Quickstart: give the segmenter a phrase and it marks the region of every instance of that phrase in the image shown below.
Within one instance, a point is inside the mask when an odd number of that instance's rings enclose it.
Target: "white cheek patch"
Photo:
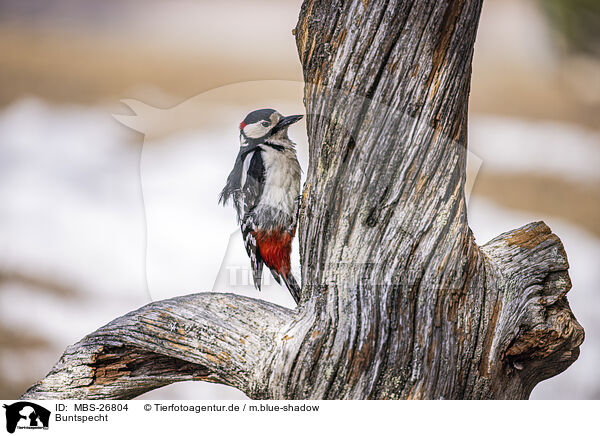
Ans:
[[[268,131],[268,127],[266,128],[261,125],[262,121],[259,121],[259,122],[251,124],[245,126],[243,130],[246,136],[250,137],[251,138],[259,138],[265,135]]]

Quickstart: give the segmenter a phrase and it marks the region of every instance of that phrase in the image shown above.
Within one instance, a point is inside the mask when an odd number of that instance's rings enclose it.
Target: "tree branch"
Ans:
[[[494,329],[486,339],[488,345],[480,366],[485,373],[495,373],[489,378],[495,382],[490,388],[496,398],[527,398],[537,383],[563,371],[579,357],[579,348],[584,338],[584,332],[571,311],[566,296],[571,287],[568,271],[567,257],[560,239],[542,222],[535,222],[496,237],[480,248],[486,255],[486,283],[489,299],[493,298],[494,304],[489,306]]]
[[[23,395],[22,399],[129,399],[148,391],[177,381],[198,380],[220,383],[238,388],[251,397],[258,398],[264,396],[267,374],[265,365],[277,342],[277,334],[291,318],[292,311],[266,302],[231,294],[201,293],[152,303],[112,321],[67,349],[59,361],[45,378],[33,386]]]

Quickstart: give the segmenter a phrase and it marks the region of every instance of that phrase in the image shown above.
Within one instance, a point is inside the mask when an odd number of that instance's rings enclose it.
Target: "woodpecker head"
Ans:
[[[260,109],[249,113],[240,124],[240,134],[249,141],[264,140],[272,137],[287,138],[287,128],[292,124],[300,120],[304,116],[300,115],[284,116],[272,109]]]

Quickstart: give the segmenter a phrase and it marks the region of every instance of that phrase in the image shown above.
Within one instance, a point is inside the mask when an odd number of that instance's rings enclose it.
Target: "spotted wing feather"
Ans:
[[[256,239],[256,233],[258,227],[253,210],[259,202],[264,189],[265,177],[265,170],[260,147],[247,155],[244,160],[241,179],[242,189],[242,197],[240,206],[243,213],[241,225],[241,229],[244,242],[247,253],[250,259],[254,282],[257,289],[261,290],[261,285],[262,271],[264,262],[261,256]]]
[[[253,280],[256,288],[260,291],[261,289],[261,282],[263,265],[264,263],[259,250],[255,235],[256,229],[256,225],[254,222],[252,214],[247,214],[242,221],[241,229],[245,247],[250,260],[253,276]]]

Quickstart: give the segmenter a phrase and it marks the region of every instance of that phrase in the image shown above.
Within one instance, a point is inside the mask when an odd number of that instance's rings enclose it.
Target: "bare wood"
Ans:
[[[129,399],[156,388],[180,381],[199,380],[225,384],[235,387],[254,397],[264,396],[266,375],[268,367],[264,365],[275,346],[277,334],[291,317],[292,311],[266,302],[230,294],[202,293],[155,302],[114,320],[67,349],[60,360],[46,377],[27,391],[22,398],[27,399]]]
[[[204,294],[159,302],[116,320],[69,349],[48,377],[25,393],[28,398],[70,397],[123,398],[181,379],[202,379],[236,386],[253,398],[527,398],[537,382],[563,371],[577,358],[584,333],[568,306],[566,294],[570,287],[567,258],[560,241],[544,223],[533,223],[502,235],[479,248],[467,224],[464,193],[467,135],[467,109],[473,47],[482,0],[348,1],[305,0],[295,34],[304,73],[310,156],[299,229],[303,291],[301,306],[293,312],[253,300]]]

